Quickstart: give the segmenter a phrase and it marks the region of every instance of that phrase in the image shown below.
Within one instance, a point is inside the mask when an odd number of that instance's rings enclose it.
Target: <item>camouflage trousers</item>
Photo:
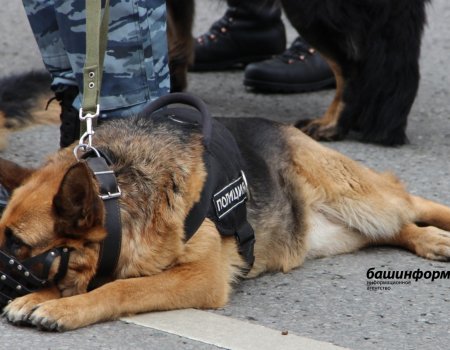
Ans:
[[[168,93],[170,89],[170,83],[166,29],[166,7],[165,0],[111,0],[108,40],[105,58],[100,103],[103,117],[110,116],[119,117],[136,113],[145,103]],[[53,78],[53,87],[60,84],[77,85],[80,89],[80,96],[74,101],[74,107],[79,108],[80,104],[83,84],[83,69],[85,58],[86,37],[85,32],[85,0],[23,0],[23,4],[45,65]]]

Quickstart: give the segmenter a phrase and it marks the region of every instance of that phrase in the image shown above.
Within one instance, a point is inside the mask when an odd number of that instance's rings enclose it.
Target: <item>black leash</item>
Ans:
[[[109,0],[104,0],[104,6],[102,12],[102,0],[88,0],[86,4],[86,58],[83,73],[83,100],[79,115],[81,121],[86,121],[82,124],[79,144],[74,148],[74,154],[78,160],[85,160],[98,182],[100,191],[99,195],[104,204],[106,213],[105,222],[105,228],[107,232],[107,236],[101,244],[96,273],[88,286],[89,291],[111,280],[116,268],[120,254],[122,235],[119,199],[121,194],[114,171],[110,169],[111,162],[92,145],[92,138],[95,133],[93,128],[100,111],[99,103],[104,59],[106,49],[109,19]],[[79,152],[84,153],[79,157]]]

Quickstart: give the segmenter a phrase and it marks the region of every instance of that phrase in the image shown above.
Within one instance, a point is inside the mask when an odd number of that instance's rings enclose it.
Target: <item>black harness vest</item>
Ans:
[[[207,178],[201,193],[201,199],[192,208],[185,221],[185,236],[188,241],[196,232],[205,218],[212,219],[221,235],[236,237],[239,248],[239,252],[248,264],[248,270],[252,267],[254,260],[254,248],[255,238],[253,229],[247,220],[247,214],[245,202],[248,198],[248,188],[243,168],[243,160],[236,142],[233,136],[228,129],[217,121],[211,118],[203,101],[191,95],[178,93],[162,97],[145,108],[142,114],[156,120],[169,123],[195,125],[196,129],[201,128],[203,136],[203,142],[205,147],[204,160],[207,172]],[[162,108],[175,103],[181,103],[189,105],[195,108]]]

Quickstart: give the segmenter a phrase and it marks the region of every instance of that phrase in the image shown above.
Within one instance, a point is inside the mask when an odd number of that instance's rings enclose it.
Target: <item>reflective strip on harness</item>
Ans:
[[[235,208],[239,205],[243,203],[247,200],[247,185],[243,175],[237,179],[227,185],[217,193],[213,195],[213,202],[216,212],[218,218],[220,219],[228,214]]]

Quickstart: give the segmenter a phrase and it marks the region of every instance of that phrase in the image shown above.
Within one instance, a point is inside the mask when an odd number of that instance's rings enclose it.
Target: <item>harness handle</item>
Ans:
[[[156,111],[162,108],[172,104],[178,103],[187,105],[193,107],[200,112],[202,119],[201,126],[202,124],[202,131],[205,145],[209,145],[211,137],[212,129],[212,118],[205,103],[199,98],[191,94],[187,93],[170,93],[172,94],[165,95],[150,103],[141,111],[140,115],[150,115]]]

